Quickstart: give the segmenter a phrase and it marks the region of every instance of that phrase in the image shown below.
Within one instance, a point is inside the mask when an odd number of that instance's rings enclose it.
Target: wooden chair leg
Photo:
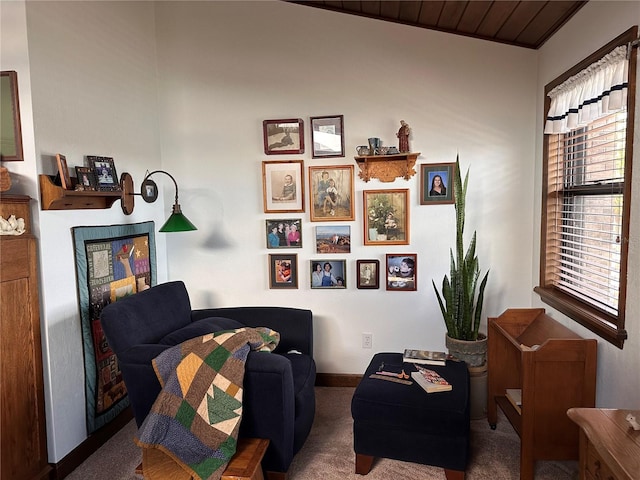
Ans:
[[[359,454],[356,453],[356,465],[355,472],[356,474],[367,475],[370,471],[372,467],[373,463],[375,457],[367,455]]]
[[[465,478],[465,471],[459,471],[455,470],[445,469],[444,471],[447,480],[464,480]]]

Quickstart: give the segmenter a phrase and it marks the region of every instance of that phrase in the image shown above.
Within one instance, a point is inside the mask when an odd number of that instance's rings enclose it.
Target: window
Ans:
[[[635,93],[635,51],[628,47],[637,37],[637,26],[622,35],[546,86],[544,157],[540,286],[535,288],[542,300],[620,348],[627,336],[624,326],[630,201],[631,197],[631,171]]]

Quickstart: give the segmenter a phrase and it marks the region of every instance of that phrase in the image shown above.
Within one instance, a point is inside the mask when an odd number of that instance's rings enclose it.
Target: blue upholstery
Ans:
[[[315,384],[316,370],[313,354],[312,312],[308,310],[283,307],[238,307],[192,310],[184,282],[176,281],[162,284],[106,306],[101,313],[102,327],[110,346],[117,357],[138,427],[143,422],[161,389],[151,362],[161,352],[186,340],[212,332],[242,327],[268,327],[280,333],[281,340],[274,353],[250,352],[245,365],[243,412],[239,433],[240,437],[268,438],[271,442],[262,462],[264,470],[274,472],[286,472],[294,456],[303,445],[310,431],[315,413]],[[288,353],[294,350],[301,353]]]
[[[427,394],[418,384],[406,385],[368,377],[380,367],[382,362],[388,365],[403,365],[402,353],[379,353],[374,356],[354,393],[351,406],[354,423],[354,450],[356,454],[400,460],[441,467],[452,470],[465,471],[469,456],[470,409],[469,402],[469,375],[466,363],[448,361],[446,366],[425,366],[441,374],[454,387],[451,391]],[[404,363],[405,373],[416,371],[412,364]]]

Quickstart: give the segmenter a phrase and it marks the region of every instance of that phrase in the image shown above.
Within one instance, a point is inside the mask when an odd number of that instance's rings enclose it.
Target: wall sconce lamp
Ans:
[[[144,201],[148,203],[152,203],[156,201],[158,196],[158,189],[156,184],[150,177],[155,174],[160,173],[164,174],[170,177],[174,184],[175,188],[175,199],[171,215],[165,223],[159,230],[161,232],[175,232],[192,231],[198,229],[183,215],[178,199],[178,186],[174,177],[166,171],[160,170],[155,170],[146,175],[141,185],[141,191],[139,194],[133,193],[133,181],[131,176],[127,173],[123,173],[121,180],[121,186],[123,191],[122,200],[122,208],[124,213],[128,215],[133,211],[134,204],[133,195],[141,195]]]

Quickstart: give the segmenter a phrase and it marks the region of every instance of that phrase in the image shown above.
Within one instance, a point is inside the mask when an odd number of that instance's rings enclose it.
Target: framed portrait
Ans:
[[[0,124],[3,128],[0,128],[0,161],[24,161],[22,138],[17,73],[16,71],[2,71],[0,74]]]
[[[350,165],[335,165],[331,166],[309,166],[310,208],[310,221],[350,221],[355,219],[354,204],[354,167]]]
[[[304,153],[304,123],[302,119],[283,119],[279,120],[267,120],[263,121],[264,150],[266,155],[289,154],[300,154]]]
[[[67,190],[71,190],[73,189],[69,171],[65,155],[59,154],[56,154],[56,158],[61,187]]]
[[[264,213],[304,212],[304,173],[302,160],[292,160],[288,161],[262,161]]]
[[[346,260],[310,260],[310,266],[311,276],[310,280],[312,289],[344,289],[347,287],[346,270]]]
[[[75,166],[77,181],[76,190],[87,191],[96,191],[96,185],[95,174],[92,168],[80,166]]]
[[[312,158],[340,157],[344,157],[345,148],[344,147],[343,115],[335,115],[331,116],[311,117],[312,153]]]
[[[350,226],[346,225],[340,225],[336,226],[316,226],[316,253],[322,254],[345,253],[350,253],[351,249]]]
[[[439,204],[454,204],[454,179],[456,163],[442,163],[440,164],[422,164],[420,167],[420,205]]]
[[[100,191],[120,191],[120,186],[115,166],[114,159],[110,157],[92,156],[87,157],[90,167],[94,169],[97,188]]]
[[[297,254],[269,254],[270,280],[270,289],[297,289],[298,287]]]
[[[364,245],[408,245],[410,237],[409,195],[409,189],[398,189],[394,190],[363,190]]]
[[[357,289],[379,289],[380,264],[379,260],[373,259],[371,260],[357,260],[356,264],[357,276]]]
[[[295,219],[272,219],[266,220],[266,240],[267,248],[271,249],[286,248],[302,248],[302,221],[299,217]]]
[[[386,254],[386,290],[413,291],[417,290],[417,254],[395,254]]]

